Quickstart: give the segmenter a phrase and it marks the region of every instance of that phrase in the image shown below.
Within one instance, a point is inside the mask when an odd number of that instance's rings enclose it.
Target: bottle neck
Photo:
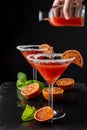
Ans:
[[[45,12],[39,11],[39,21],[46,20],[48,20],[49,14],[48,16],[48,12]]]

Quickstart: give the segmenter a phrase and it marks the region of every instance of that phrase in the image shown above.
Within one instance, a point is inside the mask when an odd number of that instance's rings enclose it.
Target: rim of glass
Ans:
[[[21,51],[26,51],[35,50],[39,50],[37,49],[41,50],[45,50],[46,49],[36,48],[32,48],[35,47],[39,47],[41,45],[18,45],[16,48]]]
[[[38,62],[45,63],[43,62],[48,63],[49,62],[53,63],[57,62],[60,63],[71,62],[76,59],[74,58],[76,57],[65,59],[61,59],[63,58],[59,59],[36,59],[41,56],[50,57],[61,57],[63,53],[51,53],[49,54],[31,54],[27,56],[27,59],[33,62]],[[35,58],[32,58],[33,57]]]

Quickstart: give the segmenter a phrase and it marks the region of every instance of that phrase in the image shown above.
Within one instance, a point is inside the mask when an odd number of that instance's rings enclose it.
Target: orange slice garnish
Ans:
[[[53,87],[53,100],[56,101],[59,99],[61,99],[62,95],[63,97],[64,90],[61,88],[57,87]],[[47,87],[42,90],[43,97],[47,100],[49,100],[49,87]]]
[[[74,87],[75,81],[73,78],[60,78],[62,79],[58,79],[56,82],[56,83],[58,86],[59,87],[65,90],[68,90]]]
[[[48,54],[49,53],[53,53],[54,51],[53,52],[53,47],[47,43],[43,43],[45,44],[41,44],[39,47],[39,48],[44,50],[44,53]]]
[[[80,52],[76,50],[68,50],[64,52],[61,57],[62,58],[66,59],[75,57],[75,60],[72,62],[75,64],[79,66],[79,67],[83,67],[83,58]]]
[[[40,92],[40,87],[38,83],[33,83],[27,86],[23,89],[21,90],[21,94],[27,99],[31,98],[35,98],[39,96]]]
[[[36,119],[38,121],[42,122],[50,120],[54,115],[54,112],[52,108],[48,106],[44,106],[46,107],[43,107],[37,110],[36,111],[34,115],[34,119]]]

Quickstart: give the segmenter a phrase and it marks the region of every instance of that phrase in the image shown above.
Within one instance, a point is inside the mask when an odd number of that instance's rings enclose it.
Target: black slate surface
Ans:
[[[54,103],[54,107],[57,109],[63,110],[66,114],[66,115],[63,119],[54,121],[53,124],[47,123],[49,122],[43,123],[38,122],[35,120],[30,121],[32,122],[22,122],[21,119],[21,115],[24,109],[24,102],[34,106],[37,108],[47,105],[47,101],[42,97],[40,97],[37,99],[29,100],[25,102],[26,101],[21,101],[19,96],[18,95],[15,83],[11,82],[4,82],[6,83],[2,83],[0,87],[0,130],[87,130],[87,87],[85,83],[75,83],[75,85],[73,89],[64,93],[64,96],[62,100]]]

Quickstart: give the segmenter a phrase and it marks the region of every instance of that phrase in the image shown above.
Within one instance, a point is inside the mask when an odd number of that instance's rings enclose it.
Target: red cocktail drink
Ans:
[[[52,63],[51,61],[48,63],[37,63],[39,62],[35,63],[35,65],[39,72],[42,76],[47,82],[47,83],[51,84],[55,83],[55,82],[63,73],[69,65],[71,63],[67,63],[67,62],[63,64],[61,63]]]
[[[27,56],[31,54],[34,54],[45,53],[39,49],[37,50],[32,49],[34,50],[30,49],[32,50],[21,51],[22,54],[25,58],[32,66],[33,67],[35,66],[31,63],[33,62],[30,62],[27,58]]]

